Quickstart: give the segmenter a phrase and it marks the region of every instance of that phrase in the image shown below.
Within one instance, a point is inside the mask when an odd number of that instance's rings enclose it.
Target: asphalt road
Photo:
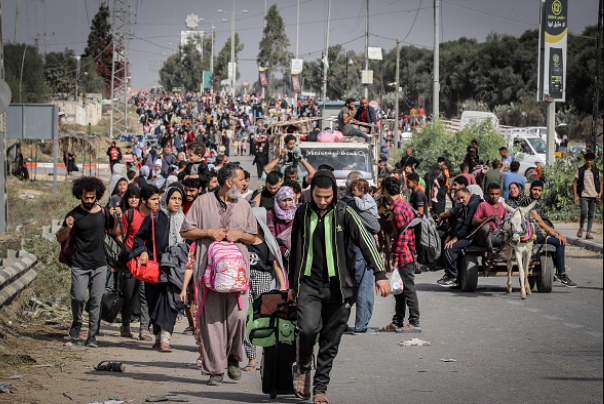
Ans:
[[[506,294],[506,278],[481,278],[476,294],[449,290],[435,284],[443,272],[422,273],[417,279],[423,333],[410,335],[383,333],[375,335],[345,335],[333,371],[328,397],[334,403],[603,403],[603,277],[602,256],[576,248],[567,248],[568,275],[580,286],[573,290],[557,284],[549,295],[536,293],[521,302],[517,278],[514,282],[514,294]],[[100,402],[114,397],[139,403],[151,395],[176,394],[192,403],[292,403],[300,401],[289,396],[271,400],[261,392],[259,371],[244,374],[242,380],[236,384],[226,380],[222,386],[211,388],[205,385],[206,378],[194,366],[197,355],[192,336],[181,334],[186,324],[178,324],[172,343],[174,353],[164,354],[151,350],[150,344],[119,338],[117,327],[105,327],[99,342],[102,347],[85,354],[83,360],[66,364],[66,373],[56,374],[46,388],[42,402],[68,403],[62,393],[68,392],[74,403]],[[394,311],[394,297],[378,298],[370,326],[379,328],[389,323]],[[101,360],[121,360],[126,366],[126,373],[101,373],[85,367]],[[399,342],[417,337],[432,344],[426,347],[401,347]],[[29,392],[24,392],[23,402],[28,402]]]
[[[480,289],[475,294],[448,290],[434,284],[443,272],[421,274],[417,278],[423,333],[411,335],[384,333],[373,335],[344,335],[332,374],[332,380],[328,394],[333,403],[602,403],[603,385],[602,349],[603,341],[602,261],[599,255],[581,250],[569,250],[569,275],[580,285],[576,290],[557,285],[551,294],[534,294],[522,302],[515,279],[513,295],[506,294],[506,278],[480,279]],[[151,344],[118,338],[118,328],[104,326],[99,349],[84,353],[82,360],[66,362],[64,372],[53,371],[51,380],[23,380],[18,382],[45,386],[43,390],[23,387],[18,402],[65,403],[64,393],[72,397],[74,403],[101,402],[113,397],[140,404],[153,395],[177,394],[191,403],[292,403],[300,401],[286,396],[272,400],[261,392],[260,372],[244,373],[242,380],[236,384],[226,379],[221,387],[206,387],[207,376],[202,376],[194,365],[197,355],[192,336],[182,334],[187,320],[177,325],[172,341],[173,353],[165,354],[151,350]],[[379,327],[388,324],[394,310],[394,298],[378,298],[370,326]],[[101,360],[121,361],[126,367],[125,373],[96,372],[88,367],[96,365]],[[428,347],[400,347],[399,342],[415,337],[431,342]]]

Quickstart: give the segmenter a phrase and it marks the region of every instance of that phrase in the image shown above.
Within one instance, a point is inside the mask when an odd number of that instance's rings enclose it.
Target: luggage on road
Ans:
[[[258,297],[252,304],[248,310],[247,319],[247,332],[248,338],[254,345],[263,347],[261,370],[262,391],[273,399],[278,395],[289,395],[294,393],[293,386],[292,366],[296,359],[295,331],[297,318],[294,302],[288,302],[287,292],[277,291],[270,291]]]

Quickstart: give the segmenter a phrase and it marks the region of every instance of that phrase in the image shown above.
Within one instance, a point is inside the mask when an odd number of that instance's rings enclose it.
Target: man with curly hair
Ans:
[[[118,235],[119,221],[113,218],[114,213],[121,215],[121,208],[105,209],[98,205],[98,201],[102,198],[106,190],[104,183],[96,177],[82,177],[73,181],[72,195],[82,202],[66,215],[62,228],[56,234],[57,241],[61,243],[69,239],[69,243],[73,248],[73,254],[71,258],[72,284],[70,294],[73,321],[68,336],[75,340],[79,340],[82,323],[82,313],[89,291],[89,332],[86,345],[93,348],[98,347],[96,337],[99,331],[101,304],[101,300],[104,292],[107,275],[107,265],[103,245],[105,229],[112,235]]]

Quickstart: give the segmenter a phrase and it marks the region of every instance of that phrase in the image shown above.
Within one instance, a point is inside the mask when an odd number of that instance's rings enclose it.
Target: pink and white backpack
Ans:
[[[248,291],[250,287],[247,272],[247,267],[244,255],[235,243],[227,242],[213,242],[208,249],[208,261],[206,270],[203,276],[200,280],[200,285],[204,290],[201,304],[198,311],[198,317],[199,317],[206,300],[208,289],[219,293],[239,293],[239,307],[242,308],[241,297],[242,293]]]

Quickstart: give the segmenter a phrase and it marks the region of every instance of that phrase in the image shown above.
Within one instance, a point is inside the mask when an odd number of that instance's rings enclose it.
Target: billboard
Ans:
[[[568,14],[568,0],[541,0],[540,5],[539,53],[538,86],[537,100],[542,101],[548,101],[565,102],[567,56]]]

